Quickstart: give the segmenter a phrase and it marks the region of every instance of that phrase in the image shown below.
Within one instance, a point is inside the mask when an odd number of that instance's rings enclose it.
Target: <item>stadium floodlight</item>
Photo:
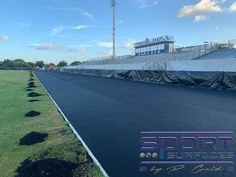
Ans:
[[[115,51],[116,49],[115,38],[116,40],[115,35],[115,29],[116,31],[115,22],[115,10],[116,0],[111,0],[111,5],[113,9],[113,34],[112,32],[113,38],[113,59],[115,59],[116,52]]]

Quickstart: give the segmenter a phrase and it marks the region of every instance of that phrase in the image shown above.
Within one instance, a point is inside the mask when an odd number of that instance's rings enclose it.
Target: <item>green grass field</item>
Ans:
[[[27,89],[30,77],[30,73],[25,71],[0,71],[0,177],[25,177],[54,176],[58,177],[63,176],[67,177],[84,176],[98,177],[102,176],[98,168],[94,164],[80,143],[73,134],[41,86],[38,80],[35,79],[36,88],[32,88],[34,93],[35,92],[43,95],[42,96],[31,98],[27,97],[28,93],[30,93]],[[31,132],[35,132],[48,135],[42,142],[30,145],[19,145],[21,139]],[[41,115],[30,118],[25,116],[26,113],[32,111],[36,111],[41,113]],[[32,99],[36,99],[41,100],[36,102],[27,102]],[[30,141],[37,140],[37,137],[31,137]]]

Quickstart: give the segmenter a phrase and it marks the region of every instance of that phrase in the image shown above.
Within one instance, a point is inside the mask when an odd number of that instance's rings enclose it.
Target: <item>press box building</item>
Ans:
[[[160,37],[152,39],[148,39],[148,38],[144,41],[135,43],[134,45],[135,49],[135,55],[137,56],[141,56],[157,54],[162,53],[170,53],[174,51],[174,37],[170,36],[164,36]]]

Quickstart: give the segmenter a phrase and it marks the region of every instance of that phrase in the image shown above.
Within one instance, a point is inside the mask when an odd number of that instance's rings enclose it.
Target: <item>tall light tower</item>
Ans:
[[[113,9],[113,34],[112,32],[113,38],[113,59],[115,59],[116,53],[115,49],[116,51],[116,45],[115,38],[116,40],[115,35],[115,29],[116,31],[115,22],[115,10],[116,0],[111,0],[111,5]]]

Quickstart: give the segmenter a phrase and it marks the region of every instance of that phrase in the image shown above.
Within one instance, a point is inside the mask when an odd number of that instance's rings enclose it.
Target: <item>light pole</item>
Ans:
[[[113,9],[113,34],[112,32],[113,38],[113,59],[115,59],[116,53],[115,48],[116,50],[115,36],[115,29],[116,31],[115,24],[115,10],[116,0],[111,0],[111,5]]]

